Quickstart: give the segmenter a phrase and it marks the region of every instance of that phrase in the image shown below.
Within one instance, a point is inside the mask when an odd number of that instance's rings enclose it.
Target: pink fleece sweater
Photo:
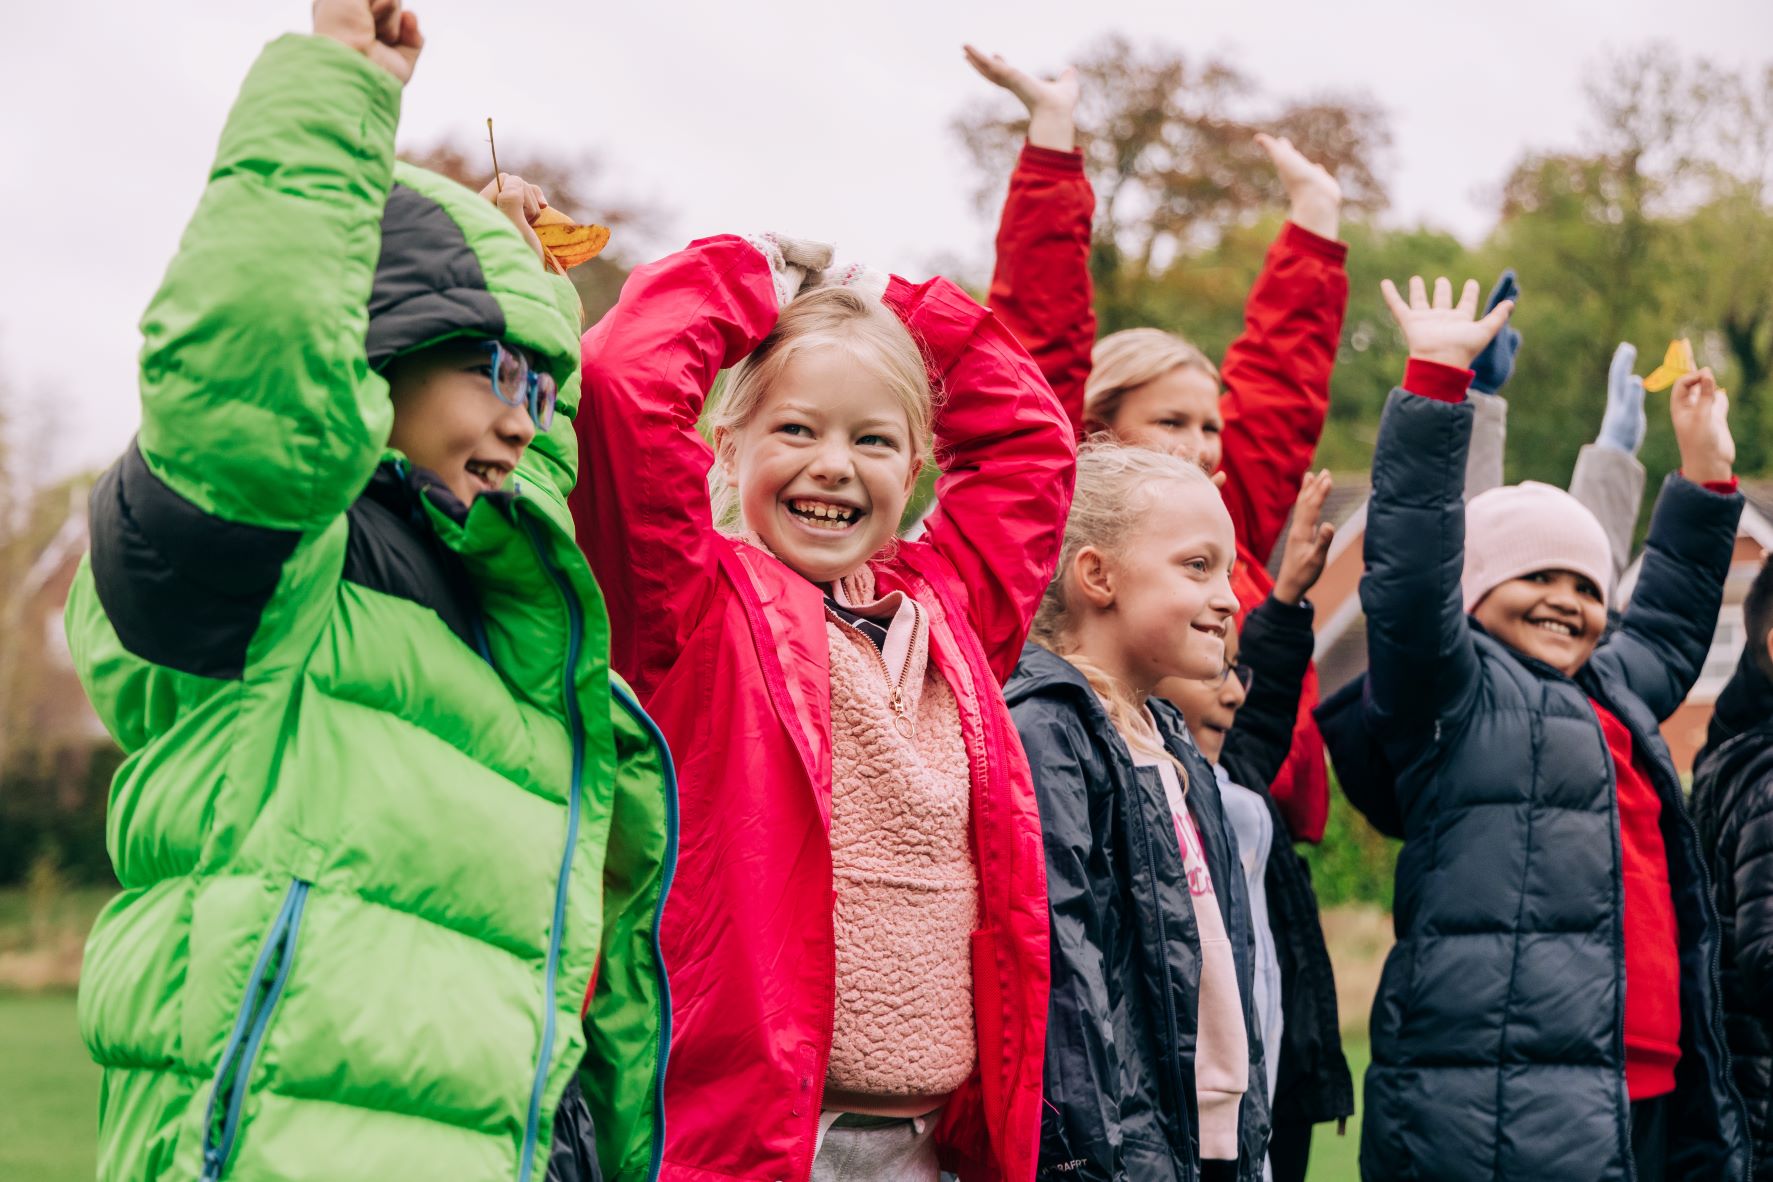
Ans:
[[[833,749],[830,841],[835,891],[836,1003],[825,1107],[927,1112],[967,1080],[976,1057],[969,938],[978,921],[977,877],[970,848],[970,765],[952,691],[928,659],[928,629],[922,608],[900,593],[869,603],[870,585],[853,583],[835,588],[834,598],[859,614],[890,623],[883,652],[854,628],[828,613]]]

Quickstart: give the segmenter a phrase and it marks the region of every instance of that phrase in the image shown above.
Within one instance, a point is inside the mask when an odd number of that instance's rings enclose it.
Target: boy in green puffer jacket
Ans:
[[[71,647],[94,706],[128,755],[111,788],[107,841],[122,889],[88,941],[79,1002],[83,1035],[103,1073],[99,1172],[102,1179],[534,1179],[596,1172],[553,1136],[557,1124],[590,1134],[607,1179],[657,1175],[669,1007],[655,933],[676,850],[672,766],[655,729],[607,670],[607,623],[599,591],[573,539],[565,497],[576,476],[577,320],[569,284],[546,273],[518,223],[529,187],[507,179],[506,213],[442,178],[393,162],[400,96],[423,42],[397,0],[319,0],[312,36],[286,36],[265,49],[234,104],[204,197],[143,324],[141,433],[94,490],[91,550],[66,609]]]

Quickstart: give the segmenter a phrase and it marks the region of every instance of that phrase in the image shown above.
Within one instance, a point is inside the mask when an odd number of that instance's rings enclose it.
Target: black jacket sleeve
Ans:
[[[1654,508],[1639,579],[1620,627],[1600,647],[1591,659],[1597,674],[1618,678],[1649,707],[1659,721],[1667,719],[1684,700],[1699,675],[1711,645],[1733,552],[1735,535],[1744,500],[1740,493],[1718,494],[1671,473]]]
[[[1773,1013],[1773,777],[1763,777],[1741,800],[1733,887],[1735,899],[1734,930],[1738,983],[1750,1012]]]
[[[1234,782],[1252,788],[1267,788],[1281,768],[1290,752],[1303,679],[1314,650],[1313,607],[1308,601],[1295,605],[1283,604],[1270,596],[1246,616],[1239,638],[1240,661],[1254,671],[1252,687],[1227,736],[1220,760]]]
[[[1101,790],[1107,777],[1089,772],[1089,745],[1076,720],[1049,703],[1035,702],[1017,706],[1013,712],[1032,770],[1043,830],[1051,924],[1051,979],[1047,1034],[1039,1176],[1105,1182],[1121,1179],[1120,1068],[1113,1032],[1109,985],[1103,954],[1115,876],[1112,872],[1114,809],[1111,793]]]

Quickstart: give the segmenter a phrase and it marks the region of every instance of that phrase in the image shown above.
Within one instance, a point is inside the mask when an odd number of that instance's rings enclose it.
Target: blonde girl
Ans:
[[[1251,918],[1234,842],[1212,771],[1193,744],[1176,709],[1152,695],[1166,678],[1209,678],[1224,667],[1226,633],[1238,607],[1229,582],[1236,551],[1231,519],[1209,478],[1195,465],[1169,454],[1137,448],[1092,444],[1079,459],[1076,493],[1056,576],[1043,599],[1030,644],[1005,693],[1032,767],[1045,832],[1053,953],[1041,1165],[1087,1177],[1158,1179],[1261,1178],[1269,1121],[1263,1079],[1263,1052],[1251,1012]]]
[[[1072,431],[1040,372],[987,311],[943,279],[916,285],[863,272],[821,275],[830,253],[790,239],[707,238],[632,275],[617,306],[583,340],[586,410],[576,422],[586,478],[575,506],[580,540],[609,596],[614,667],[632,681],[678,755],[682,852],[662,935],[674,999],[663,1178],[937,1179],[937,1162],[970,1178],[1032,1179],[1038,1133],[1048,954],[1037,805],[1001,696],[1058,553],[1075,463]],[[940,462],[939,507],[917,543],[894,537],[930,445]],[[708,446],[696,427],[717,372],[733,367]]]

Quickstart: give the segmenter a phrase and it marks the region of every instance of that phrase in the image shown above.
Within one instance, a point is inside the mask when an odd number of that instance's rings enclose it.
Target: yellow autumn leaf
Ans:
[[[551,206],[543,210],[531,224],[540,242],[563,268],[570,268],[595,258],[606,246],[610,237],[610,230],[604,226],[593,224],[580,225]]]
[[[1690,340],[1685,337],[1671,342],[1662,363],[1644,379],[1644,389],[1651,392],[1659,392],[1669,388],[1681,377],[1697,368]]]

